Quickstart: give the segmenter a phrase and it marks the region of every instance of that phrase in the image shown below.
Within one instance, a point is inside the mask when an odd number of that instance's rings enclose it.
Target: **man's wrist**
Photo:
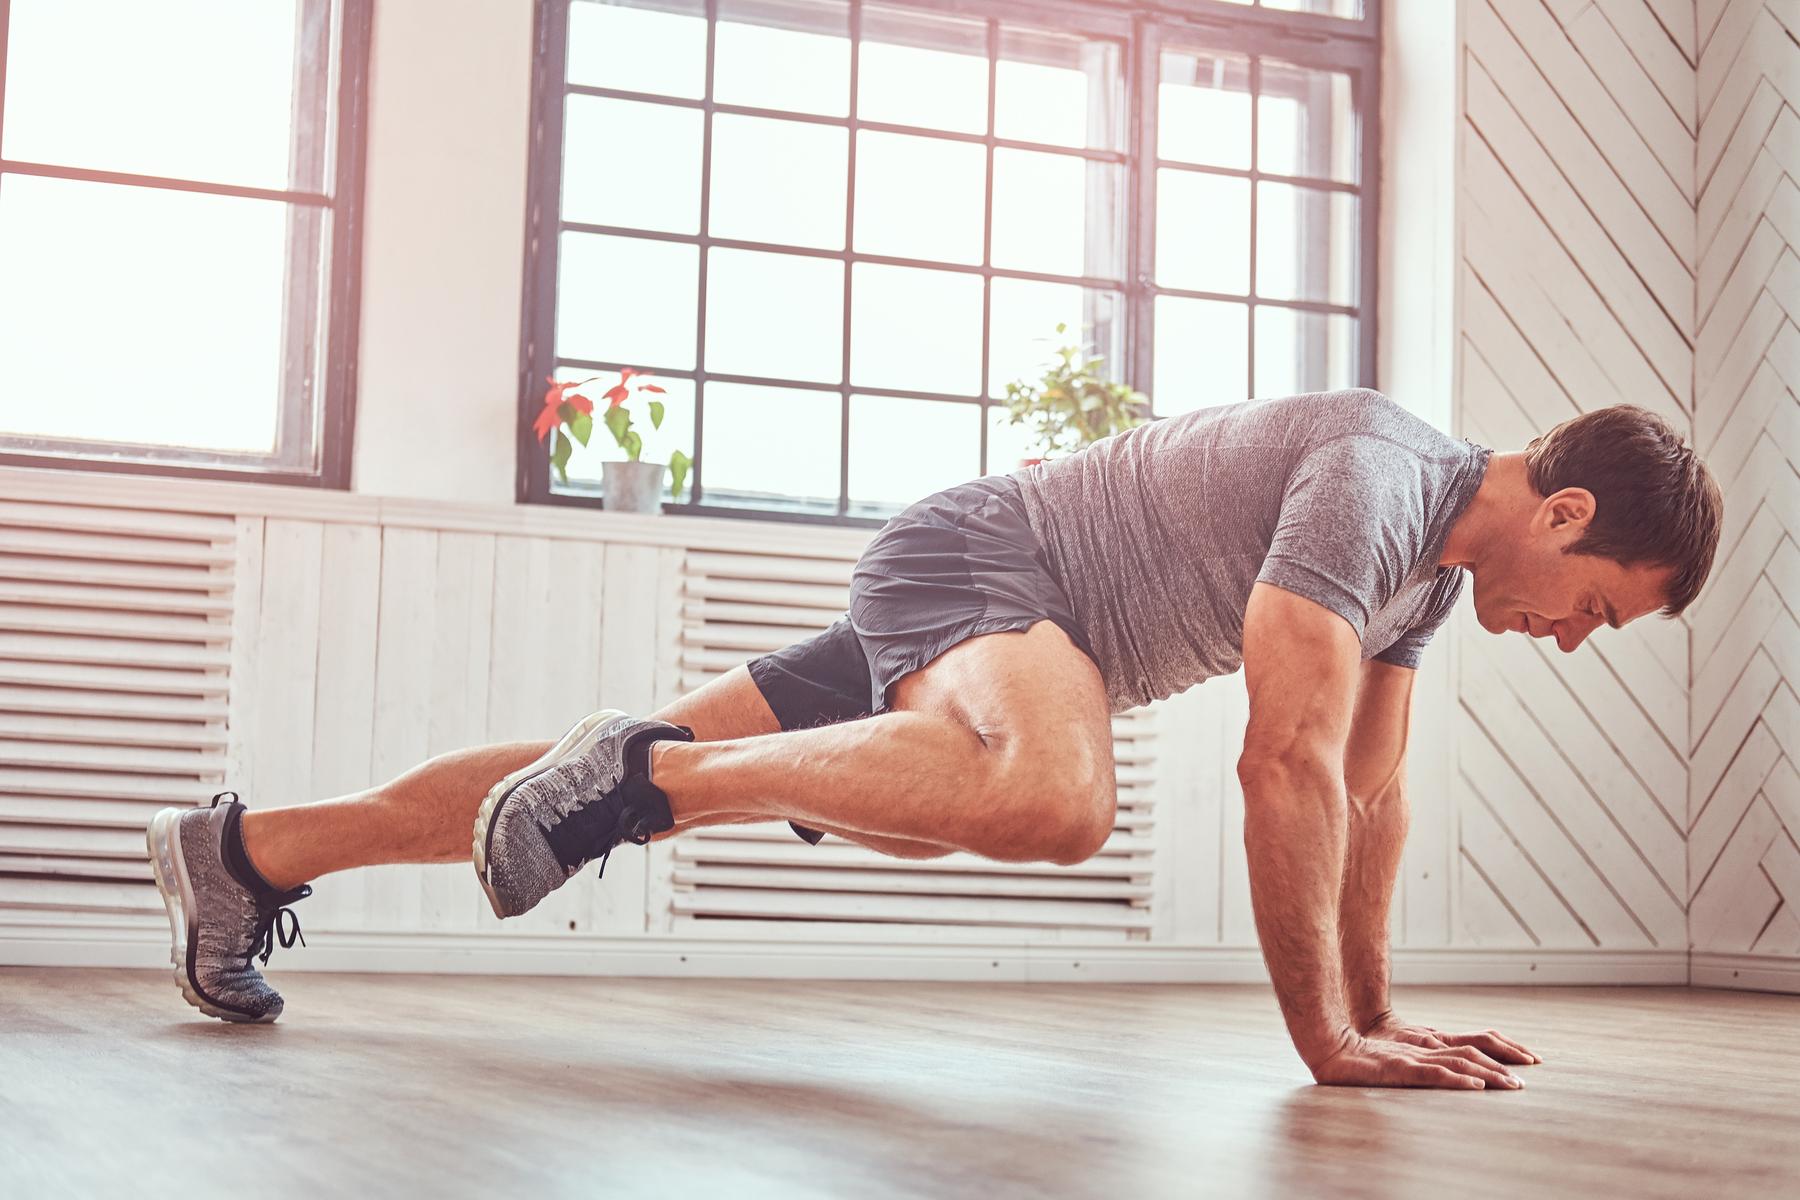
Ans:
[[[1379,1007],[1368,1007],[1356,1010],[1352,1017],[1352,1023],[1358,1032],[1365,1034],[1372,1029],[1398,1020],[1390,1006],[1383,1005]]]
[[[1322,1026],[1311,1036],[1305,1038],[1295,1037],[1295,1044],[1301,1058],[1310,1070],[1315,1070],[1321,1065],[1341,1053],[1360,1037],[1360,1031],[1351,1024],[1342,1024],[1334,1026]]]

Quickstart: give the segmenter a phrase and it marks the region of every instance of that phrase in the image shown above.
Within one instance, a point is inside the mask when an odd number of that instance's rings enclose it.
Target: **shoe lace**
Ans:
[[[244,965],[248,969],[252,958],[259,956],[262,963],[267,964],[278,942],[281,948],[291,948],[297,939],[303,948],[305,944],[296,913],[288,906],[312,895],[312,887],[303,884],[295,889],[259,900],[257,922],[249,951],[245,955]]]
[[[638,845],[648,844],[656,830],[649,823],[646,817],[628,808],[621,808],[620,826],[624,827],[629,820],[629,826],[617,832],[608,847],[599,859],[599,871],[596,878],[603,878],[604,868],[613,848],[627,840]]]

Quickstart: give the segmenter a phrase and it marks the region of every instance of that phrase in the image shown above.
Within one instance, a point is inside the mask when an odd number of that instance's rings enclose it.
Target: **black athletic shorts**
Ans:
[[[928,496],[889,521],[868,544],[853,571],[848,614],[819,635],[748,662],[749,671],[785,731],[865,717],[886,710],[890,686],[964,640],[987,632],[1023,630],[1041,620],[1053,620],[1089,658],[1094,655],[1029,526],[1017,481],[1004,475],[983,477]],[[815,845],[823,834],[790,821],[797,835]]]

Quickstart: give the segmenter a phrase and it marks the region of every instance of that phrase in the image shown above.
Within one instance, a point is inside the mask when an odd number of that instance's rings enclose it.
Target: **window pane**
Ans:
[[[862,9],[857,112],[860,120],[978,133],[986,132],[988,68],[985,25],[977,22],[866,5]]]
[[[663,395],[643,394],[635,386],[625,406],[632,419],[632,428],[643,440],[640,461],[666,463],[674,450],[694,455],[694,381],[685,378],[656,376],[652,382],[665,389]],[[583,483],[599,486],[604,461],[624,461],[628,457],[599,418],[608,405],[603,394],[620,381],[618,372],[593,372],[583,368],[563,367],[556,371],[556,379],[593,380],[578,392],[595,403],[595,422],[588,446],[575,445],[567,468],[570,484]],[[664,419],[659,429],[651,425],[648,401],[659,400],[665,405]],[[688,486],[684,486],[683,501],[690,499]],[[665,493],[671,480],[665,475]]]
[[[852,510],[900,508],[946,487],[975,478],[980,474],[979,445],[981,411],[978,405],[953,402],[853,395],[851,399],[849,492]]]
[[[1122,170],[1113,164],[1093,162],[1075,156],[1000,148],[995,150],[992,247],[992,261],[995,266],[1045,273],[1117,279],[1123,274],[1124,191]]]
[[[1081,148],[1116,150],[1122,148],[1125,107],[1117,44],[1052,32],[1002,26],[996,80],[996,135],[1002,138]]]
[[[1105,359],[1100,372],[1111,379],[1124,361],[1121,355],[1123,322],[1118,294],[1088,290],[1072,285],[995,277],[991,286],[989,395],[1003,398],[1009,381],[1038,381],[1063,346],[1085,346],[1087,354]],[[1065,333],[1056,333],[1058,323],[1065,325]]]
[[[1251,133],[1248,61],[1242,57],[1203,51],[1164,51],[1161,55],[1161,72],[1158,95],[1157,126],[1158,155],[1163,159],[1244,169],[1251,167]]]
[[[1152,410],[1161,417],[1209,406],[1241,401],[1248,397],[1248,308],[1242,304],[1159,295],[1154,304]]]
[[[1357,301],[1356,256],[1356,198],[1350,194],[1265,182],[1258,184],[1257,289],[1259,297],[1352,305]]]
[[[982,282],[978,275],[860,263],[853,267],[852,322],[852,381],[859,386],[971,394],[979,390]]]
[[[682,233],[698,233],[703,114],[696,109],[572,94],[567,100],[561,211],[565,220]]]
[[[611,361],[654,369],[690,369],[694,366],[698,252],[695,246],[654,240],[580,233],[564,233],[561,238],[557,305],[556,356]]]
[[[704,469],[705,500],[710,503],[732,499],[717,493],[736,493],[739,500],[797,497],[812,499],[834,508],[839,488],[839,461],[841,442],[841,398],[838,393],[767,386],[709,382],[705,391],[706,462]]]
[[[704,95],[706,38],[705,4],[700,0],[655,0],[655,9],[613,3],[609,0],[576,0],[569,9],[567,76],[569,83],[698,99]],[[630,47],[630,53],[620,53],[620,47]]]
[[[1355,183],[1359,176],[1357,123],[1352,98],[1351,77],[1346,73],[1305,68],[1267,58],[1262,61],[1258,117],[1258,168],[1267,173],[1305,176]]]
[[[1361,0],[1262,0],[1263,7],[1290,11],[1305,12],[1354,19],[1362,17]]]
[[[989,435],[986,474],[1006,474],[1019,470],[1031,460],[1044,458],[1043,449],[1030,422],[1013,424],[1008,410],[1003,403],[988,408]]]
[[[1250,183],[1244,179],[1165,168],[1159,170],[1156,221],[1156,281],[1160,286],[1222,293],[1249,294],[1249,215]]]
[[[841,251],[844,242],[847,169],[847,132],[842,128],[721,113],[714,115],[709,230],[713,237],[771,242]]]
[[[981,263],[985,188],[985,148],[978,144],[861,130],[857,135],[855,245],[858,252],[971,264]]]
[[[843,263],[837,259],[715,248],[708,252],[706,363],[709,372],[765,376],[836,383],[842,375]]]
[[[848,115],[850,50],[847,5],[826,0],[720,0],[715,40],[714,99],[725,103],[835,116]]]
[[[158,0],[12,0],[5,74],[5,158],[279,189],[322,190],[323,180],[327,47],[323,22],[316,24],[299,47],[298,0]],[[290,171],[297,126],[313,129]]]
[[[11,175],[0,189],[0,431],[26,435],[266,452],[274,450],[282,385],[283,309],[289,206],[269,201]]]
[[[1256,396],[1269,397],[1355,386],[1357,320],[1344,315],[1315,313],[1264,305],[1256,309]]]

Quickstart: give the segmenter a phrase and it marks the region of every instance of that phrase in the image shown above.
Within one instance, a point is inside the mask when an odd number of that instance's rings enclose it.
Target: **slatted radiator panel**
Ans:
[[[1790,0],[1703,0],[1698,6],[1698,235],[1696,433],[1726,493],[1727,522],[1715,576],[1695,607],[1692,708],[1685,741],[1693,757],[1687,800],[1691,942],[1697,952],[1800,956],[1800,624],[1800,263],[1800,9]]]
[[[221,787],[226,771],[226,727],[236,524],[231,516],[89,507],[0,499],[0,910],[100,914],[161,912],[145,855],[143,830],[151,814],[162,805],[193,803]]]
[[[939,859],[904,861],[828,835],[815,847],[800,841],[784,823],[709,827],[672,841],[666,865],[667,929],[719,929],[734,924],[870,931],[881,926],[886,937],[958,939],[1123,940],[1149,937],[1157,782],[1154,722],[1146,709],[1113,720],[1120,802],[1116,830],[1099,854],[1078,866],[997,863],[959,852]],[[680,686],[695,688],[747,659],[810,637],[845,612],[853,557],[788,557],[696,551],[688,553],[683,580]]]
[[[1464,0],[1464,104],[1460,163],[1461,311],[1459,431],[1486,445],[1514,449],[1559,421],[1600,406],[1629,401],[1661,412],[1683,430],[1694,429],[1693,376],[1711,357],[1696,324],[1696,49],[1693,5],[1662,0]],[[1620,633],[1602,629],[1571,656],[1546,641],[1488,635],[1466,615],[1457,622],[1456,831],[1452,872],[1445,880],[1410,879],[1409,888],[1441,887],[1453,944],[1681,950],[1686,939],[1689,629],[1685,623],[1646,618]]]

